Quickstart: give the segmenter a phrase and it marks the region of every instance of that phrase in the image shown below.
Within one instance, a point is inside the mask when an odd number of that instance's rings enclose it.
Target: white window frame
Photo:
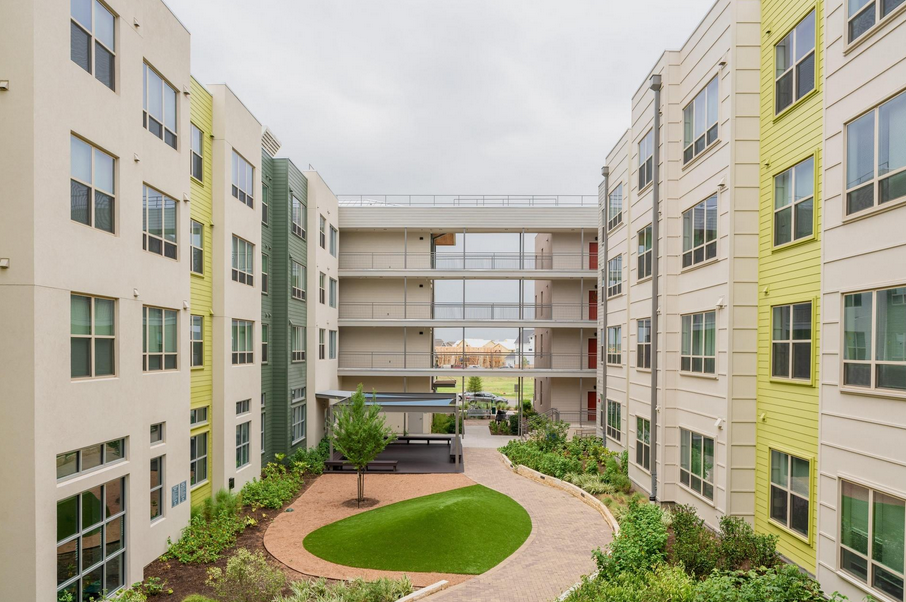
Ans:
[[[190,426],[194,428],[208,423],[209,405],[197,408],[190,408]]]
[[[291,229],[293,234],[303,240],[306,240],[306,218],[305,206],[293,194],[291,197]]]
[[[166,442],[166,435],[165,430],[166,426],[165,422],[152,424],[150,427],[150,437],[149,437],[151,446],[152,446]]]
[[[712,437],[681,427],[680,458],[679,468],[680,476],[679,482],[682,487],[710,501],[714,501],[714,476],[717,466],[715,461],[716,449],[716,440]],[[692,464],[692,456],[694,441],[694,436],[698,436],[701,442],[700,463],[700,474],[695,474],[695,468]],[[711,442],[711,470],[710,479],[706,478],[705,463],[705,444],[706,440]],[[687,433],[689,435],[688,458],[684,457],[683,444]],[[687,482],[682,482],[685,474]],[[706,486],[710,486],[710,496]],[[697,479],[699,486],[694,485]]]
[[[639,163],[638,172],[638,190],[641,191],[651,184],[653,177],[653,159],[654,137],[653,128],[642,137],[638,144]]]
[[[203,275],[205,265],[204,248],[204,225],[193,219],[190,222],[190,244],[191,254],[190,271],[196,274]],[[195,270],[197,261],[200,266],[200,270]]]
[[[891,388],[883,388],[878,386],[878,370],[880,366],[906,367],[906,361],[882,360],[877,360],[878,324],[878,315],[877,304],[878,294],[888,291],[902,289],[905,303],[906,303],[906,284],[881,288],[846,292],[841,295],[842,314],[841,325],[841,340],[843,349],[840,355],[840,380],[843,387],[852,391],[865,392],[871,392],[898,397],[906,397],[906,390]],[[846,302],[848,297],[855,297],[863,295],[871,295],[870,334],[870,339],[857,348],[864,349],[869,359],[850,359],[846,357],[851,346],[847,343],[847,321]],[[848,382],[846,368],[847,364],[869,366],[870,373],[869,386]]]
[[[773,219],[772,224],[773,232],[772,243],[775,248],[791,244],[802,240],[806,240],[814,237],[815,207],[815,156],[812,155],[774,176],[773,181]],[[798,168],[811,162],[811,194],[798,199],[795,198],[798,178]],[[808,220],[809,230],[807,234],[796,236],[800,222],[798,209],[810,201],[812,218]],[[778,241],[779,226],[779,215],[786,211],[790,211],[790,240],[784,241]],[[778,207],[778,181],[787,175],[789,179],[789,194],[787,199],[783,199],[784,204]]]
[[[619,402],[607,399],[606,404],[606,409],[607,417],[605,431],[607,437],[617,442],[621,442],[622,418],[622,406]]]
[[[245,415],[251,412],[251,399],[244,399],[236,402],[235,407],[237,416]]]
[[[681,361],[680,372],[684,374],[707,375],[712,376],[717,374],[718,338],[719,327],[717,321],[717,313],[715,309],[706,311],[681,315],[681,348],[680,357]],[[709,315],[712,321],[714,341],[714,355],[706,355],[705,350],[705,342]],[[695,333],[696,319],[699,319],[700,329],[700,353],[696,353],[695,344]],[[688,351],[684,348],[687,331],[689,344]],[[712,370],[707,370],[709,359],[712,363]],[[683,362],[688,359],[688,368],[683,366]],[[700,364],[697,369],[696,362]]]
[[[269,294],[269,255],[262,253],[261,258],[261,278],[262,294],[267,295]]]
[[[301,326],[291,325],[291,363],[303,362],[306,358],[305,331],[305,327]]]
[[[768,507],[767,512],[769,520],[802,539],[809,540],[811,529],[811,515],[813,507],[811,501],[811,491],[812,461],[771,447],[768,451],[769,459],[769,484]],[[808,491],[804,497],[801,492],[794,491],[792,466],[794,459],[807,464],[809,468],[807,487]],[[793,497],[804,500],[807,505],[807,527],[804,533],[792,525],[792,509]],[[773,509],[774,489],[786,496],[786,515],[782,521],[773,515]],[[786,464],[786,483],[775,482],[773,468],[775,459],[779,459]]]
[[[330,234],[330,244],[329,251],[331,256],[336,257],[338,256],[338,229],[331,225],[329,226]]]
[[[780,379],[798,382],[812,382],[814,357],[813,352],[813,341],[815,332],[814,315],[814,304],[810,301],[771,306],[771,351],[770,355],[771,379]],[[809,335],[807,339],[794,339],[794,322],[795,308],[808,306],[809,322]],[[796,346],[807,346],[809,350],[808,357],[808,369],[809,373],[807,377],[794,377],[794,350]],[[789,314],[789,330],[787,338],[777,338],[777,311],[783,312],[785,308]],[[778,365],[775,352],[781,346],[786,347],[787,359],[784,374],[777,374]]]
[[[326,304],[326,281],[327,275],[323,272],[319,272],[319,304]]]
[[[608,299],[622,294],[622,253],[608,260],[606,272],[606,295]]]
[[[299,403],[293,400],[290,407],[291,411],[291,427],[290,431],[291,437],[291,445],[295,445],[307,438],[305,433],[307,404],[305,402]]]
[[[716,74],[699,92],[694,99],[685,106],[683,110],[683,165],[687,164],[706,150],[719,140],[719,115],[720,111],[719,80]],[[695,136],[695,110],[700,103],[704,103],[704,114],[706,122],[700,136]],[[715,96],[716,110],[713,121],[709,118],[708,113],[712,100],[712,96]]]
[[[608,326],[606,344],[607,348],[606,353],[606,365],[622,365],[622,325],[616,326]]]
[[[854,14],[847,13],[846,20],[846,30],[847,46],[852,44],[864,36],[869,35],[891,19],[895,15],[901,13],[900,9],[905,5],[903,3],[890,9],[887,14],[881,15],[881,10],[882,2],[879,0],[868,0],[864,5],[856,8]],[[852,37],[853,30],[852,26],[855,19],[870,11],[872,12],[873,16],[872,24],[862,31],[858,36]]]
[[[232,328],[231,332],[232,348],[232,365],[250,365],[254,364],[254,349],[255,345],[254,332],[254,322],[248,320],[232,319]],[[244,340],[240,333],[240,327],[245,327],[245,335]]]
[[[178,203],[170,196],[146,184],[143,187],[143,250],[178,262],[178,235],[179,213]],[[150,232],[149,224],[151,224],[151,208],[148,202],[151,192],[161,195],[160,222],[162,234],[158,235]],[[168,206],[173,208],[173,221],[172,238],[168,238],[166,219]],[[155,241],[161,246],[159,251],[154,250],[150,247]]]
[[[231,171],[232,176],[231,189],[232,196],[250,208],[254,208],[254,181],[255,167],[233,148]]]
[[[718,195],[714,194],[686,210],[682,214],[683,221],[682,260],[682,270],[705,264],[717,258],[717,248],[719,236],[719,218]],[[696,215],[700,211],[702,216],[700,226],[701,234],[701,243],[695,244],[695,233],[699,228],[696,222]],[[713,221],[714,225],[713,232],[713,238],[708,238],[709,231],[708,224],[709,216]],[[688,220],[691,228],[687,239],[686,225]],[[700,250],[700,258],[696,259],[696,254]]]
[[[126,443],[126,438],[120,438],[88,446],[56,455],[57,473],[57,481],[61,482],[80,475],[86,474],[128,459]],[[61,476],[60,467],[66,463],[67,457],[75,455],[75,471]],[[85,453],[95,453],[92,448],[97,448],[98,463],[85,469],[83,458]],[[108,450],[109,446],[120,449],[119,457],[108,458]]]
[[[330,330],[328,334],[328,359],[334,360],[337,359],[338,349],[338,330]]]
[[[155,372],[178,371],[179,367],[178,351],[179,347],[179,312],[173,309],[146,305],[142,309],[143,325],[143,372],[150,373]],[[152,342],[151,337],[151,311],[160,311],[161,350],[152,352],[148,349]],[[166,344],[169,328],[175,329],[175,350],[167,351]],[[160,367],[155,369],[151,367],[151,358],[160,357]],[[168,328],[167,323],[168,313],[175,323]],[[167,368],[167,363],[172,358],[172,366]]]
[[[154,68],[145,62],[143,66],[143,127],[174,149],[177,149],[178,137],[179,107],[180,95],[172,85]],[[161,104],[162,118],[160,122],[150,114],[148,102],[151,88],[148,84],[148,76],[149,72],[161,80]],[[169,89],[173,96],[176,115],[173,120],[173,129],[165,125],[169,119],[166,100]],[[160,134],[155,133],[151,127],[151,120],[160,125]]]
[[[204,316],[194,314],[190,316],[190,366],[193,368],[203,368],[205,364],[204,349]],[[201,363],[196,363],[196,346],[200,347],[200,353]],[[201,338],[196,338],[196,335],[200,335]],[[196,323],[198,323],[198,327],[196,330]]]
[[[638,231],[637,236],[637,280],[641,281],[651,277],[653,269],[652,263],[653,251],[653,224],[649,224]]]
[[[326,338],[325,334],[327,329],[320,328],[319,331],[319,343],[318,347],[319,351],[319,359],[322,360],[326,358]]]
[[[116,339],[116,334],[118,330],[118,313],[117,300],[103,297],[99,297],[77,293],[71,293],[70,297],[78,297],[88,299],[89,303],[90,321],[88,334],[73,334],[72,315],[70,317],[70,339],[88,339],[90,352],[89,363],[89,374],[84,376],[70,376],[72,380],[81,380],[99,378],[108,378],[117,376],[118,360],[118,347]],[[97,313],[96,308],[98,300],[112,303],[113,309],[113,335],[97,335],[96,322]],[[113,340],[112,359],[112,372],[108,374],[98,374],[96,358],[98,340]]]
[[[70,195],[70,221],[112,234],[116,234],[116,220],[117,198],[116,192],[118,159],[112,155],[98,148],[86,140],[72,134],[70,142],[70,177],[71,181],[81,186],[87,187],[87,202],[86,211],[87,223],[73,218],[72,188]],[[90,158],[89,173],[91,180],[87,181],[75,174],[74,151],[74,145],[85,145],[89,150]],[[98,226],[97,207],[97,194],[101,194],[108,198],[111,206],[111,221],[109,230]],[[104,190],[97,185],[99,164],[98,158],[108,157],[112,164],[110,178],[113,185],[113,190]]]
[[[200,183],[204,183],[204,164],[203,160],[204,152],[204,135],[201,129],[197,127],[194,123],[190,123],[190,176]]]
[[[326,249],[326,218],[322,215],[320,215],[319,226],[319,244],[322,249]]]
[[[255,245],[248,241],[233,234],[232,239],[232,280],[241,284],[254,287],[254,269]]]
[[[262,218],[261,220],[263,225],[268,226],[269,224],[269,189],[268,185],[262,182],[262,195],[261,199],[262,213]]]
[[[261,364],[266,366],[269,362],[268,352],[269,350],[269,324],[265,323],[261,323]]]
[[[149,469],[153,474],[153,466],[156,460],[158,463],[158,484],[150,487],[149,496],[150,494],[150,507],[153,514],[154,508],[155,495],[157,497],[159,506],[157,515],[150,518],[152,522],[165,518],[164,488],[165,478],[165,455],[161,455],[150,459]]]
[[[115,50],[116,44],[116,34],[118,19],[117,15],[103,3],[96,0],[89,0],[91,7],[91,23],[85,24],[80,21],[71,13],[71,22],[88,36],[89,46],[89,54],[88,58],[89,68],[85,70],[91,74],[99,81],[112,90],[116,92],[116,54]],[[105,10],[113,19],[113,48],[99,39],[95,34],[96,10],[98,9]],[[111,73],[111,85],[101,80],[97,73],[97,47],[98,45],[113,56],[113,69]],[[84,66],[77,64],[84,69]],[[70,37],[73,35],[70,31]]]
[[[815,90],[817,83],[817,61],[816,54],[817,32],[816,13],[813,9],[795,25],[774,47],[774,105],[775,115],[778,115],[793,105],[799,100]],[[796,60],[797,50],[800,34],[800,27],[804,25],[809,18],[811,18],[812,32],[812,47],[801,59]],[[812,62],[812,88],[799,95],[798,89],[800,66],[810,58]],[[780,80],[788,76],[792,79],[790,101],[781,108],[779,90]],[[778,57],[779,47],[788,41],[787,47],[789,51],[789,65],[783,72],[778,74]]]
[[[329,278],[329,307],[333,308],[337,308],[338,302],[338,280],[333,278]]]
[[[605,225],[608,231],[612,230],[622,223],[623,201],[623,183],[619,182],[616,186],[608,195],[608,201]]]
[[[650,472],[650,420],[636,415],[636,436],[635,445],[636,449],[635,462],[641,469]]]
[[[190,436],[190,486],[194,488],[208,481],[208,446],[209,432],[207,431]],[[203,466],[203,478],[198,480],[198,466]],[[199,441],[203,441],[204,445],[199,447]],[[195,452],[193,457],[192,451]]]
[[[251,420],[240,424],[236,425],[236,468],[239,469],[249,465],[251,461],[250,444]]]
[[[637,326],[637,334],[636,369],[650,370],[651,366],[651,318],[642,318],[636,320]],[[647,334],[643,341],[642,332],[643,328],[646,329]]]
[[[266,414],[265,405],[266,393],[262,393],[261,407],[260,418],[260,439],[261,455],[265,455],[266,445]]]
[[[292,298],[303,301],[307,300],[306,299],[305,283],[306,277],[306,270],[305,266],[293,260],[291,262],[291,294]]]

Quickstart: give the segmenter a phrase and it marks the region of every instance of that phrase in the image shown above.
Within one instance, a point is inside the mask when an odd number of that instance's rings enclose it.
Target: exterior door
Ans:
[[[598,242],[589,242],[589,270],[598,270]]]
[[[588,341],[587,351],[588,357],[588,362],[587,369],[596,369],[597,363],[597,338],[589,338]]]
[[[597,396],[595,391],[587,391],[587,420],[593,424],[596,423]]]
[[[588,319],[595,321],[597,320],[597,290],[593,289],[588,291]]]

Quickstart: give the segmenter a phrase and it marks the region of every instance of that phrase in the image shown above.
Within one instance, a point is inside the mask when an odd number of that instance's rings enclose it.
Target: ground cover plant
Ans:
[[[405,576],[398,580],[383,578],[373,581],[365,581],[361,579],[356,579],[352,581],[328,584],[324,578],[314,581],[299,581],[292,584],[292,595],[277,599],[277,602],[393,602],[415,591],[411,581]]]
[[[383,570],[477,574],[483,573],[499,563],[518,549],[530,534],[532,526],[528,513],[516,502],[507,496],[479,484],[445,492],[414,498],[358,514],[325,526],[309,534],[303,541],[304,548],[318,557],[342,565]]]

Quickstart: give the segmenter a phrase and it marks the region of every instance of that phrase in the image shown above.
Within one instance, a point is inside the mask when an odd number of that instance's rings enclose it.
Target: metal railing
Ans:
[[[598,207],[598,195],[338,195],[339,205],[343,207]]]
[[[346,252],[339,255],[339,268],[361,270],[471,270],[530,270],[565,271],[596,270],[597,257],[585,253],[563,253],[545,254],[510,252],[452,252],[416,253],[394,252]]]
[[[428,352],[340,352],[339,357],[339,369],[435,369],[443,371],[455,371],[473,369],[491,369],[517,372],[524,369],[567,370],[595,370],[595,356],[586,354],[526,354],[521,365],[518,350],[508,354],[500,353],[467,352],[463,353],[449,351],[436,353]]]
[[[521,315],[519,303],[483,303],[469,302],[465,303],[445,302],[440,303],[420,302],[342,302],[339,306],[339,318],[351,320],[402,320],[407,319],[449,321],[453,320],[476,321],[507,321],[530,320],[566,321],[597,320],[598,309],[596,304],[566,304],[562,303],[539,305],[523,305]]]

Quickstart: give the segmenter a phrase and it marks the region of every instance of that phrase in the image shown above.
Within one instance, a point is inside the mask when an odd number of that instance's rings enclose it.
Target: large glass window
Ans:
[[[204,274],[204,229],[202,224],[194,220],[190,220],[190,244],[192,257],[191,258],[191,271],[198,274]]]
[[[203,407],[190,409],[190,425],[194,427],[208,422],[208,406]]]
[[[608,261],[607,270],[607,287],[606,292],[608,298],[622,293],[622,255],[618,255]]]
[[[163,495],[164,487],[164,456],[160,456],[150,460],[150,518],[152,521],[163,516],[164,512],[164,499]]]
[[[683,110],[684,126],[684,143],[683,160],[684,164],[689,162],[716,141],[718,137],[719,105],[719,87],[716,75],[699,94]]]
[[[329,229],[330,231],[330,253],[333,257],[337,257],[338,249],[338,230],[331,225]]]
[[[326,218],[321,214],[319,221],[319,244],[322,249],[326,249]]]
[[[190,176],[203,183],[203,132],[196,126],[192,123],[190,135],[191,141],[191,153]]]
[[[638,189],[641,190],[647,186],[652,180],[653,176],[653,154],[654,146],[653,129],[643,137],[638,146],[639,158],[638,181]]]
[[[681,428],[680,480],[681,484],[710,500],[714,498],[714,439]]]
[[[108,232],[113,233],[115,226],[114,220],[116,199],[115,192],[115,170],[116,160],[110,155],[94,147],[76,136],[71,136],[71,220]]]
[[[772,377],[810,381],[811,377],[812,353],[812,303],[795,304],[772,307],[772,342],[771,361]]]
[[[169,84],[152,68],[148,64],[143,64],[143,126],[156,136],[163,140],[170,146],[175,149],[177,144],[177,110],[178,92]]]
[[[87,378],[115,375],[115,365],[116,321],[115,316],[116,300],[71,294],[71,378]]]
[[[609,400],[607,402],[607,414],[606,435],[618,442],[621,440],[621,403]]]
[[[840,523],[840,568],[851,576],[895,600],[904,600],[904,541],[906,534],[906,501],[879,491],[841,480]]]
[[[326,274],[320,271],[319,276],[319,300],[320,304],[326,304]]]
[[[237,365],[252,364],[254,361],[254,351],[253,322],[244,320],[232,319],[232,364]]]
[[[177,311],[155,307],[143,306],[143,371],[174,370],[178,368],[177,361],[178,340],[177,327]]]
[[[106,6],[96,0],[71,0],[71,60],[90,73],[94,74],[97,79],[112,90],[115,90],[115,32],[116,18]],[[92,50],[95,54],[92,62]]]
[[[621,326],[607,327],[607,340],[606,363],[613,365],[618,365],[622,364],[621,342]]]
[[[191,349],[191,367],[204,367],[204,316],[192,315],[191,318],[190,343]]]
[[[649,225],[638,232],[638,245],[637,249],[638,271],[638,281],[652,276],[652,250],[653,242],[652,225]]]
[[[250,463],[250,429],[251,421],[236,425],[236,467],[240,468]]]
[[[337,308],[338,292],[338,281],[333,278],[329,278],[329,306],[333,308]]]
[[[58,598],[68,594],[75,600],[101,599],[125,586],[126,568],[125,558],[126,544],[125,536],[126,522],[125,478],[119,478],[57,502],[57,586]]]
[[[814,221],[814,185],[815,181],[814,158],[811,157],[774,177],[774,245],[777,246],[812,236]]]
[[[233,149],[232,154],[232,195],[249,207],[254,207],[254,167]]]
[[[71,476],[125,459],[125,439],[117,439],[107,442],[93,445],[80,449],[56,455],[57,480]]]
[[[146,185],[143,188],[143,249],[173,259],[177,259],[177,204],[175,200]]]
[[[319,329],[318,353],[319,357],[318,359],[322,360],[326,358],[326,329]]]
[[[291,405],[291,437],[293,445],[305,438],[305,429],[306,407],[305,403]],[[301,390],[300,388],[293,391]]]
[[[190,437],[190,485],[193,486],[206,482],[208,475],[208,433],[204,432]],[[206,419],[206,407],[205,409],[205,421]]]
[[[608,232],[614,228],[622,222],[623,185],[620,183],[609,193],[608,198],[607,217],[606,224]]]
[[[261,327],[262,336],[261,349],[261,364],[268,364],[269,329],[269,324],[262,324]]]
[[[329,330],[329,337],[328,341],[329,345],[328,352],[328,359],[337,359],[338,341],[338,331],[334,330]]]
[[[682,267],[684,268],[711,260],[717,256],[717,194],[691,208],[683,213],[683,244]]]
[[[295,261],[292,261],[291,272],[291,293],[293,298],[301,300],[305,300],[305,267]]]
[[[809,461],[775,450],[770,450],[771,472],[770,515],[771,519],[808,538],[810,517],[810,466]]]
[[[255,253],[253,244],[234,235],[232,237],[232,280],[250,286],[254,286],[254,259]]]
[[[291,362],[300,362],[305,360],[305,327],[301,326],[291,326]]]
[[[812,11],[780,42],[775,47],[775,113],[779,113],[815,88],[815,31],[815,12]]]
[[[708,311],[701,313],[692,314],[682,316],[681,359],[681,370],[685,372],[709,374],[715,374],[716,368],[716,311]]]
[[[269,256],[265,254],[262,254],[261,259],[261,278],[262,294],[269,294]]]
[[[651,318],[637,320],[637,368],[647,369],[651,369]]]
[[[269,221],[269,188],[266,184],[262,183],[262,224],[268,225]]]
[[[843,379],[844,385],[850,386],[906,392],[906,286],[844,295],[844,342]]]
[[[636,416],[636,464],[646,470],[650,470],[650,420]]]
[[[292,233],[304,240],[306,237],[306,216],[305,209],[301,202],[294,196],[291,197],[291,211]]]
[[[906,197],[906,91],[846,125],[846,214],[849,215]]]
[[[868,31],[877,23],[889,15],[906,0],[848,0],[847,20],[848,42],[852,42]]]

